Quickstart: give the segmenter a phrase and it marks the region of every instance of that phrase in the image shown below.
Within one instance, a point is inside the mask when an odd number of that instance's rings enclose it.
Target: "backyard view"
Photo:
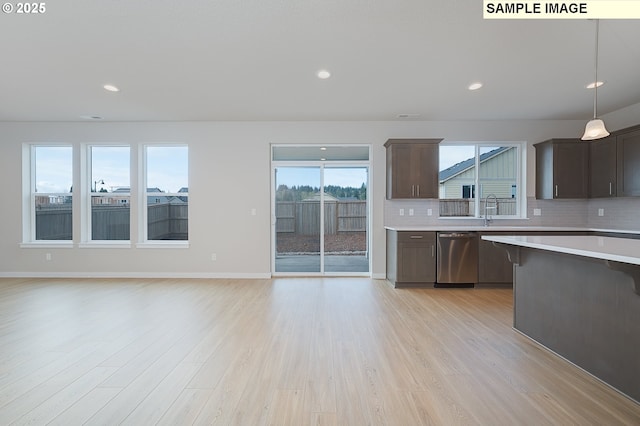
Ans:
[[[320,205],[320,189],[309,185],[295,186],[279,185],[276,194],[277,244],[276,250],[279,254],[290,253],[320,253],[319,229]],[[324,199],[325,203],[324,244],[325,253],[333,253],[347,255],[364,254],[366,250],[366,187],[363,183],[360,188],[342,187],[331,185],[325,186]]]

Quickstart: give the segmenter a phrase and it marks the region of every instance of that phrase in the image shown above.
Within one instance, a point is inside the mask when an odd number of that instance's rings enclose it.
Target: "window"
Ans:
[[[24,241],[63,240],[72,240],[73,171],[72,162],[73,151],[71,146],[48,146],[34,145],[28,147],[27,157],[31,165],[30,169],[30,176],[25,180],[29,185],[29,207],[26,211],[30,212],[28,221],[25,221],[25,236]]]
[[[90,186],[90,205],[91,241],[97,241],[111,240],[126,241],[130,240],[130,148],[126,146],[89,146],[90,163]]]
[[[440,217],[485,217],[487,211],[490,217],[518,218],[524,210],[526,200],[519,198],[517,188],[522,186],[522,177],[524,149],[520,143],[504,144],[440,144],[439,192]]]
[[[475,196],[475,185],[463,185],[462,188],[462,198],[467,199],[476,197]]]
[[[146,229],[146,241],[181,241],[188,240],[188,201],[189,197],[188,170],[188,146],[146,146],[144,155],[145,163],[145,171]]]

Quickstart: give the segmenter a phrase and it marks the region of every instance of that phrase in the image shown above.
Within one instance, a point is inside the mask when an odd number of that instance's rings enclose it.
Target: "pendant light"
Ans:
[[[595,69],[594,94],[593,119],[589,121],[586,125],[584,134],[581,139],[584,140],[594,140],[604,138],[610,134],[606,129],[603,120],[597,118],[597,101],[598,79],[597,70],[598,72],[598,52],[599,30],[599,21],[597,18],[596,23],[595,59]]]

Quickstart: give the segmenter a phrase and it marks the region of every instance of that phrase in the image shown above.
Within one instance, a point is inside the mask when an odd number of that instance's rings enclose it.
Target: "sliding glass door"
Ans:
[[[321,217],[322,209],[319,191],[321,184],[321,167],[292,167],[284,166],[274,168],[275,186],[275,272],[296,272],[321,273]]]
[[[335,146],[330,150],[324,147],[310,147],[289,146],[274,148],[272,165],[273,199],[273,224],[272,228],[273,242],[272,269],[276,275],[369,275],[370,267],[369,238],[368,162],[361,159],[363,152],[351,147],[344,152]],[[361,156],[347,162],[343,157],[354,157],[358,152]],[[368,146],[364,148],[368,160]],[[320,159],[312,158],[315,153]],[[339,159],[331,159],[331,154]]]
[[[369,272],[369,266],[367,222],[368,224],[367,193],[368,167],[332,167],[328,166],[323,168],[324,207],[324,271],[329,272]]]

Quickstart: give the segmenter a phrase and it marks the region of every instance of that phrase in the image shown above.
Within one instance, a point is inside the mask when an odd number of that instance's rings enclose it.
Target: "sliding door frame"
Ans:
[[[280,144],[271,146],[271,177],[270,182],[271,190],[271,276],[345,276],[372,277],[372,255],[371,251],[372,245],[371,233],[372,213],[372,202],[371,197],[373,193],[372,189],[371,166],[371,145],[351,145],[347,144],[333,145],[314,145]],[[320,272],[276,272],[276,245],[277,241],[276,224],[276,171],[277,167],[318,167],[320,171],[320,206],[321,210],[320,219]],[[366,205],[366,252],[368,267],[366,272],[325,272],[325,238],[324,231],[325,227],[324,208],[325,201],[324,190],[325,184],[324,180],[325,168],[349,168],[365,168],[367,172],[366,186],[367,190]],[[273,160],[273,147],[285,147],[318,148],[322,146],[343,147],[350,147],[354,146],[361,147],[366,146],[369,151],[368,160],[328,160],[320,161],[304,160],[300,161],[278,160]]]

